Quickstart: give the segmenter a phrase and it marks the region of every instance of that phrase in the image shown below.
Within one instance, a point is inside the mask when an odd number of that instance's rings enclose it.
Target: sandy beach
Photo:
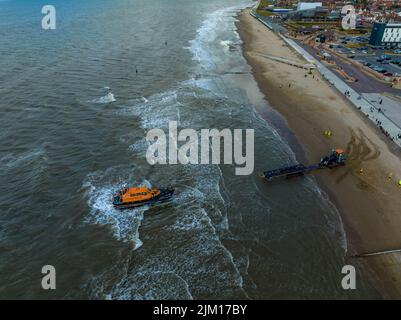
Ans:
[[[243,44],[244,55],[251,67],[255,78],[268,103],[285,117],[289,127],[295,134],[302,145],[307,159],[312,163],[316,162],[332,148],[343,148],[349,155],[349,161],[345,167],[330,171],[322,171],[315,175],[319,184],[339,210],[346,230],[348,245],[348,254],[352,256],[367,253],[401,248],[401,189],[396,184],[401,178],[401,168],[400,151],[387,141],[383,134],[369,121],[334,88],[327,83],[315,70],[311,76],[306,70],[267,58],[266,55],[283,58],[305,65],[306,61],[286,45],[283,40],[250,15],[248,9],[241,13],[237,24]],[[401,299],[401,252],[372,257],[354,258],[356,263],[361,264],[372,277],[372,282],[385,298]],[[333,134],[329,139],[323,134],[325,130],[331,130]]]

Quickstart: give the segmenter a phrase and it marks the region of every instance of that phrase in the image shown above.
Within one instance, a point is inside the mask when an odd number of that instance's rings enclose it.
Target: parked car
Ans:
[[[393,60],[392,63],[395,64],[400,65],[401,63],[401,61],[397,59],[395,60]]]
[[[391,72],[386,72],[382,74],[385,76],[388,77],[392,77],[395,75]]]
[[[369,67],[369,66],[373,65],[369,62],[365,62],[364,65]]]
[[[401,50],[399,49],[397,49],[393,51],[395,52],[393,53],[397,54],[401,54]]]
[[[372,69],[380,73],[384,73],[388,71],[382,68],[377,66],[374,66]]]
[[[385,60],[380,63],[384,64],[389,64],[389,61],[387,60]]]

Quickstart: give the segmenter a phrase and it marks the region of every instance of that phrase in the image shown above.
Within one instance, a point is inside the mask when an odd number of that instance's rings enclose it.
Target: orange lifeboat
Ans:
[[[113,200],[113,204],[116,208],[123,209],[136,207],[148,204],[152,204],[158,202],[162,202],[167,200],[171,198],[174,192],[174,189],[168,188],[164,189],[154,188],[151,189],[147,187],[141,186],[139,187],[131,187],[120,190],[118,194],[114,196]]]

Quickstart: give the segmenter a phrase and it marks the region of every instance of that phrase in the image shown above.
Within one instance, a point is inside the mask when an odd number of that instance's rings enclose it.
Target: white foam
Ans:
[[[134,246],[134,250],[136,250],[142,246],[142,242],[139,237],[139,228],[144,217],[144,212],[149,209],[149,206],[144,206],[133,209],[121,210],[115,209],[112,203],[113,196],[122,186],[121,184],[105,185],[100,185],[98,187],[92,179],[93,175],[89,175],[82,186],[87,189],[88,203],[90,209],[90,213],[86,220],[87,223],[92,223],[102,225],[109,225],[112,229],[116,239],[126,242],[132,242]],[[149,182],[145,181],[145,185],[150,185]]]
[[[233,42],[229,40],[222,40],[221,39],[220,44],[225,50],[225,51],[229,51],[232,47],[233,49]]]
[[[5,167],[12,168],[16,167],[20,165],[41,159],[45,161],[47,161],[47,157],[44,148],[40,147],[38,147],[29,151],[19,154],[11,153],[4,156],[0,159],[0,164]]]
[[[178,108],[181,104],[177,100],[177,90],[171,90],[163,93],[156,94],[148,98],[146,103],[140,102],[135,104],[131,107],[127,108],[126,112],[132,115],[134,115],[141,119],[141,125],[144,129],[163,128],[168,128],[169,121],[175,120],[179,122],[179,112]]]
[[[129,148],[130,151],[141,156],[145,156],[146,155],[146,151],[149,146],[149,142],[145,139],[141,139],[130,145]]]
[[[229,287],[235,286],[242,288],[243,280],[231,254],[224,246],[219,237],[220,231],[229,229],[225,202],[220,193],[219,184],[222,177],[222,172],[218,166],[179,166],[179,175],[170,178],[172,180],[189,184],[180,186],[172,200],[176,217],[172,222],[162,228],[175,234],[178,239],[186,232],[197,235],[185,243],[183,247],[176,248],[171,252],[156,252],[157,256],[145,256],[140,265],[131,264],[130,269],[108,294],[108,298],[119,299],[155,299],[184,290],[185,297],[192,298],[190,285],[197,282],[193,273],[201,273]],[[181,83],[181,87],[147,97],[137,98],[131,107],[126,108],[125,112],[138,117],[141,121],[141,127],[146,130],[156,128],[167,129],[169,121],[177,120],[181,127],[190,127],[194,125],[193,119],[184,117],[185,108],[181,110],[183,121],[191,121],[187,124],[181,122],[180,106],[185,105],[185,100],[196,96],[200,99],[210,99],[211,94],[220,97],[217,93],[210,92],[211,83],[209,79],[194,79]],[[226,22],[233,23],[227,16],[231,8],[212,13],[208,19],[201,25],[195,40],[191,41],[189,50],[193,51],[194,59],[205,65],[212,54],[208,52],[208,47],[204,45],[215,41],[218,35],[217,30],[226,27]],[[113,208],[104,208],[104,203],[99,200],[92,200],[91,204],[92,210],[102,211],[97,216],[116,216],[112,212]],[[199,262],[202,257],[215,257],[219,257],[219,262],[233,266],[224,270],[220,270],[214,265],[205,265]],[[147,144],[145,140],[137,140],[129,148],[136,153],[141,153],[146,150]],[[103,194],[112,192],[101,188],[91,192],[93,199]],[[156,291],[154,287],[160,284],[167,275],[169,281]],[[188,258],[186,265],[182,265],[180,261],[184,256]],[[178,173],[173,168],[171,174]]]
[[[219,31],[225,28],[234,27],[235,18],[229,18],[230,13],[235,13],[250,5],[250,3],[243,3],[243,4],[221,9],[211,13],[207,19],[203,22],[201,26],[197,31],[197,35],[195,39],[190,41],[188,47],[184,47],[185,49],[189,49],[193,55],[193,59],[199,62],[203,68],[208,70],[213,69],[217,69],[217,65],[213,62],[213,57],[208,49],[211,44],[215,43],[219,35]],[[227,47],[232,42],[227,40],[220,40],[220,44]]]
[[[100,104],[104,104],[111,103],[116,101],[116,99],[113,93],[110,92],[106,94],[106,95],[99,98],[93,99],[92,102],[95,103]]]

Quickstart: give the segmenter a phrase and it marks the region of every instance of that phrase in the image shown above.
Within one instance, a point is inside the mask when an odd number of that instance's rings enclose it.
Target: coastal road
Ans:
[[[272,30],[276,33],[286,33],[287,31],[287,29],[274,21],[274,19],[269,18],[256,13],[257,12],[253,11],[254,16],[255,16],[261,20],[265,23],[269,25]]]
[[[401,128],[400,124],[394,121],[391,116],[379,110],[376,105],[372,103],[357,90],[354,89],[336,73],[319,61],[321,60],[311,53],[311,48],[308,50],[293,40],[285,37],[281,36],[287,43],[289,45],[300,54],[309,62],[314,61],[321,75],[332,85],[339,91],[344,94],[347,99],[357,108],[367,116],[371,121],[377,125],[380,123],[380,127],[383,132],[401,148],[401,140],[399,137],[401,134]],[[401,104],[396,102],[396,107],[401,108]],[[391,110],[395,110],[392,107]]]
[[[382,82],[368,75],[350,63],[344,61],[332,54],[332,60],[348,74],[358,79],[358,82],[347,82],[350,87],[357,91],[361,93],[382,93],[386,92],[392,94],[401,96],[401,90],[393,88],[388,84]],[[311,47],[299,41],[296,41],[298,45],[302,47],[306,51],[313,56],[317,60],[321,60],[317,56],[317,52]],[[336,73],[331,67],[326,67],[332,70],[332,71]]]
[[[349,100],[356,108],[362,112],[375,124],[394,142],[401,147],[401,127],[400,123],[393,121],[392,117],[379,110],[369,99],[363,96],[362,93],[377,93],[381,95],[383,93],[400,94],[401,91],[393,88],[375,79],[361,73],[363,72],[358,70],[350,64],[344,65],[344,70],[353,70],[353,75],[357,77],[359,76],[366,81],[364,87],[362,82],[362,86],[358,83],[350,82],[346,82],[339,74],[323,64],[317,56],[315,51],[310,47],[299,41],[288,38],[279,33],[278,34],[288,45],[302,56],[307,61],[316,65],[317,69],[323,77]],[[263,21],[253,13],[252,15],[259,20],[269,29],[274,30],[270,24]],[[401,104],[395,102],[399,106],[401,111]],[[371,90],[364,91],[369,88]],[[377,90],[384,90],[379,92]]]

